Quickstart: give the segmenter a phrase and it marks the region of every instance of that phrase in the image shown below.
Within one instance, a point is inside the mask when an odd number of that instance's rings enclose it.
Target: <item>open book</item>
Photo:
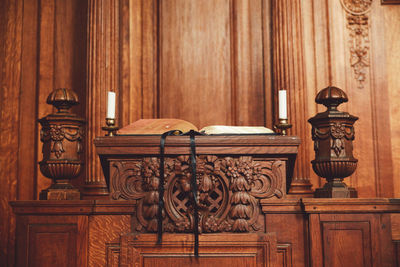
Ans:
[[[179,130],[185,133],[191,130],[195,130],[208,135],[219,134],[273,134],[274,132],[270,129],[260,126],[231,126],[219,125],[207,126],[199,130],[198,128],[191,123],[183,120],[177,119],[141,119],[122,128],[117,133],[122,135],[137,134],[161,134],[168,131],[173,130]]]

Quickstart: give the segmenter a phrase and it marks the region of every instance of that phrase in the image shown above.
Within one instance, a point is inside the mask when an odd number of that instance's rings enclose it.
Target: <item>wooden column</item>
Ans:
[[[105,125],[105,121],[107,100],[107,91],[113,91],[117,92],[117,100],[119,96],[119,42],[119,1],[115,0],[106,0],[102,1],[90,0],[88,8],[88,64],[87,87],[87,116],[88,120],[87,127],[87,154],[86,158],[87,170],[84,191],[84,198],[100,198],[108,196],[108,190],[93,143],[93,139],[97,136],[104,135],[101,127]],[[117,112],[117,126],[118,124],[118,110]]]
[[[304,59],[304,49],[303,44],[301,4],[299,0],[272,0],[272,12],[273,68],[273,84],[275,100],[274,103],[278,103],[278,90],[285,89],[288,91],[288,113],[289,121],[294,127],[289,131],[289,135],[296,135],[300,137],[302,141],[295,166],[293,178],[289,193],[295,195],[308,195],[312,193],[310,180],[310,156],[312,152],[310,148],[310,130],[307,124],[308,115],[307,110],[307,101]],[[277,121],[277,112],[274,120]]]

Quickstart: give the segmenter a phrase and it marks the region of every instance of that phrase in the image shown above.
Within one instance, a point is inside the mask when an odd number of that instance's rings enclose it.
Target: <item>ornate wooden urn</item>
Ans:
[[[346,112],[342,112],[337,109],[338,105],[348,101],[347,95],[340,89],[330,86],[320,91],[317,95],[315,100],[317,104],[322,104],[327,107],[327,110],[316,115],[308,120],[312,127],[312,139],[314,142],[315,158],[311,163],[316,174],[326,179],[327,183],[321,188],[316,189],[314,196],[318,198],[357,198],[357,191],[353,188],[349,188],[343,181],[344,178],[350,176],[356,169],[358,160],[353,157],[354,124],[358,117],[353,116]]]
[[[40,138],[43,143],[42,151],[43,155],[43,160],[39,162],[41,171],[43,175],[53,180],[52,185],[47,189],[42,191],[39,196],[40,199],[59,200],[80,199],[80,191],[73,186],[68,182],[79,175],[84,163],[82,159],[84,130],[84,120],[75,114],[71,113],[69,109],[74,105],[78,104],[78,98],[75,92],[69,89],[61,88],[53,91],[47,98],[47,103],[52,105],[57,108],[57,112],[38,119],[42,127],[40,134]]]

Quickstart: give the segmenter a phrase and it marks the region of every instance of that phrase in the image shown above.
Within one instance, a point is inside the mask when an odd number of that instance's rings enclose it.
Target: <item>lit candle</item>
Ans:
[[[286,90],[279,90],[279,119],[287,119],[287,94]]]
[[[117,93],[109,91],[111,92],[108,92],[108,97],[107,114],[107,118],[110,119],[115,119],[115,108],[116,98],[116,94]]]

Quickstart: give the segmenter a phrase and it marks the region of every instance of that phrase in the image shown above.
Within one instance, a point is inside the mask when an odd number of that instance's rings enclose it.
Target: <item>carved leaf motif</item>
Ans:
[[[213,187],[213,183],[211,179],[208,175],[204,175],[202,178],[200,185],[199,190],[203,192],[207,192],[211,190]]]
[[[353,69],[354,73],[355,79],[358,83],[358,88],[362,89],[364,86],[363,84],[366,79],[367,72],[367,67],[369,67],[369,44],[369,34],[368,17],[366,14],[370,11],[372,0],[341,0],[342,5],[348,14],[347,19],[348,22],[347,27],[349,30],[350,40],[349,38],[350,50],[350,64]]]
[[[232,227],[232,230],[236,232],[249,232],[249,226],[247,220],[243,219],[236,219]]]
[[[197,157],[198,204],[200,209],[200,221],[199,230],[205,232],[237,231],[236,232],[256,231],[260,229],[256,224],[260,213],[258,198],[283,197],[280,179],[285,179],[281,173],[282,162],[255,161],[252,157],[219,157],[212,155]],[[112,185],[115,191],[112,195],[114,199],[138,199],[138,209],[136,215],[138,225],[133,226],[139,231],[150,232],[157,232],[157,220],[159,196],[158,192],[159,178],[159,159],[155,157],[150,157],[139,160],[124,162],[117,162],[112,166],[116,169],[112,178]],[[163,217],[163,231],[186,232],[193,230],[193,198],[191,190],[191,181],[190,160],[188,156],[179,156],[178,158],[165,158],[165,185]]]
[[[63,149],[63,145],[61,141],[55,141],[51,150],[51,152],[55,153],[56,157],[59,158],[60,158],[63,152],[65,152],[64,147]]]
[[[344,145],[342,139],[333,139],[333,144],[332,148],[334,151],[337,157],[339,157],[341,153],[344,148]]]

